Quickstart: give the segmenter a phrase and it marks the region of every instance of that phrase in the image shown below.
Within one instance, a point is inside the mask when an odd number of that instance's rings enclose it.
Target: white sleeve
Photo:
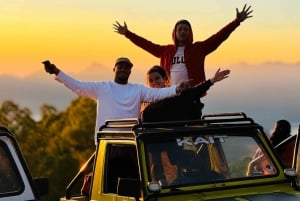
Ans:
[[[144,91],[145,93],[143,95],[143,102],[154,102],[168,97],[172,97],[176,95],[176,86],[170,86],[172,87],[160,88],[152,88],[144,87]]]
[[[97,86],[96,82],[85,82],[79,81],[71,77],[64,73],[65,72],[60,71],[56,77],[54,79],[62,83],[68,88],[75,93],[80,96],[84,96],[92,98],[96,98],[97,96]]]

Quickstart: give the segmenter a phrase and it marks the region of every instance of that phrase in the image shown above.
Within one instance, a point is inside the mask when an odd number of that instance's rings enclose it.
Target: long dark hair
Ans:
[[[270,140],[273,146],[275,146],[277,145],[285,139],[289,137],[290,135],[291,130],[291,126],[289,122],[286,120],[279,120],[275,123],[275,127],[273,133],[271,135]]]

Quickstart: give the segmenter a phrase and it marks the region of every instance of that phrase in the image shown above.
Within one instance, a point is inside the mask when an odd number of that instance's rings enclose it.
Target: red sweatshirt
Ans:
[[[218,32],[207,39],[203,41],[198,41],[193,43],[193,33],[191,29],[188,43],[185,48],[184,57],[185,64],[188,72],[189,79],[192,79],[192,85],[198,84],[206,80],[205,74],[204,67],[205,56],[217,49],[219,45],[229,37],[229,36],[240,24],[236,19],[223,28]],[[164,45],[160,45],[156,44],[129,31],[124,35],[129,39],[136,45],[150,53],[156,57],[160,58],[160,65],[165,69],[170,77],[170,70],[171,62],[176,52],[175,31],[175,25],[172,34],[174,44]]]

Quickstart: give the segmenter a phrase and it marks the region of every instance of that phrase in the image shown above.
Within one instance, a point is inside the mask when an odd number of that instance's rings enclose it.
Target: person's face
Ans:
[[[115,76],[115,81],[118,83],[122,84],[126,84],[128,81],[128,79],[131,73],[131,67],[128,63],[124,62],[122,62],[118,63],[114,68]]]
[[[186,43],[188,40],[188,39],[190,32],[190,28],[187,24],[181,23],[183,24],[178,24],[176,27],[176,38],[178,42],[182,44],[182,43]]]
[[[153,72],[149,74],[148,73],[147,79],[149,87],[154,88],[162,88],[166,87],[166,80],[157,72]]]

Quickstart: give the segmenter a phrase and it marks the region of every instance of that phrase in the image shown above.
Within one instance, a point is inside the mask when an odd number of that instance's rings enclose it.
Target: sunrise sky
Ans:
[[[141,35],[154,42],[161,44],[171,43],[171,32],[176,21],[185,18],[191,22],[194,34],[194,40],[203,40],[220,29],[235,18],[236,8],[242,9],[245,3],[252,6],[253,11],[253,17],[243,22],[224,44],[216,51],[207,57],[205,66],[226,66],[242,62],[253,64],[268,62],[274,62],[295,63],[299,62],[300,16],[300,0],[265,0],[261,1],[221,0],[187,0],[183,1],[163,0],[142,1],[138,0],[60,0],[43,1],[38,0],[1,0],[0,13],[0,75],[14,75],[20,77],[24,77],[41,70],[41,61],[48,59],[57,64],[66,71],[78,73],[93,63],[102,64],[109,67],[113,65],[115,58],[122,56],[128,56],[140,68],[148,68],[154,64],[158,64],[159,60],[133,45],[126,39],[113,31],[112,25],[116,20],[120,22],[126,21],[129,29]]]

